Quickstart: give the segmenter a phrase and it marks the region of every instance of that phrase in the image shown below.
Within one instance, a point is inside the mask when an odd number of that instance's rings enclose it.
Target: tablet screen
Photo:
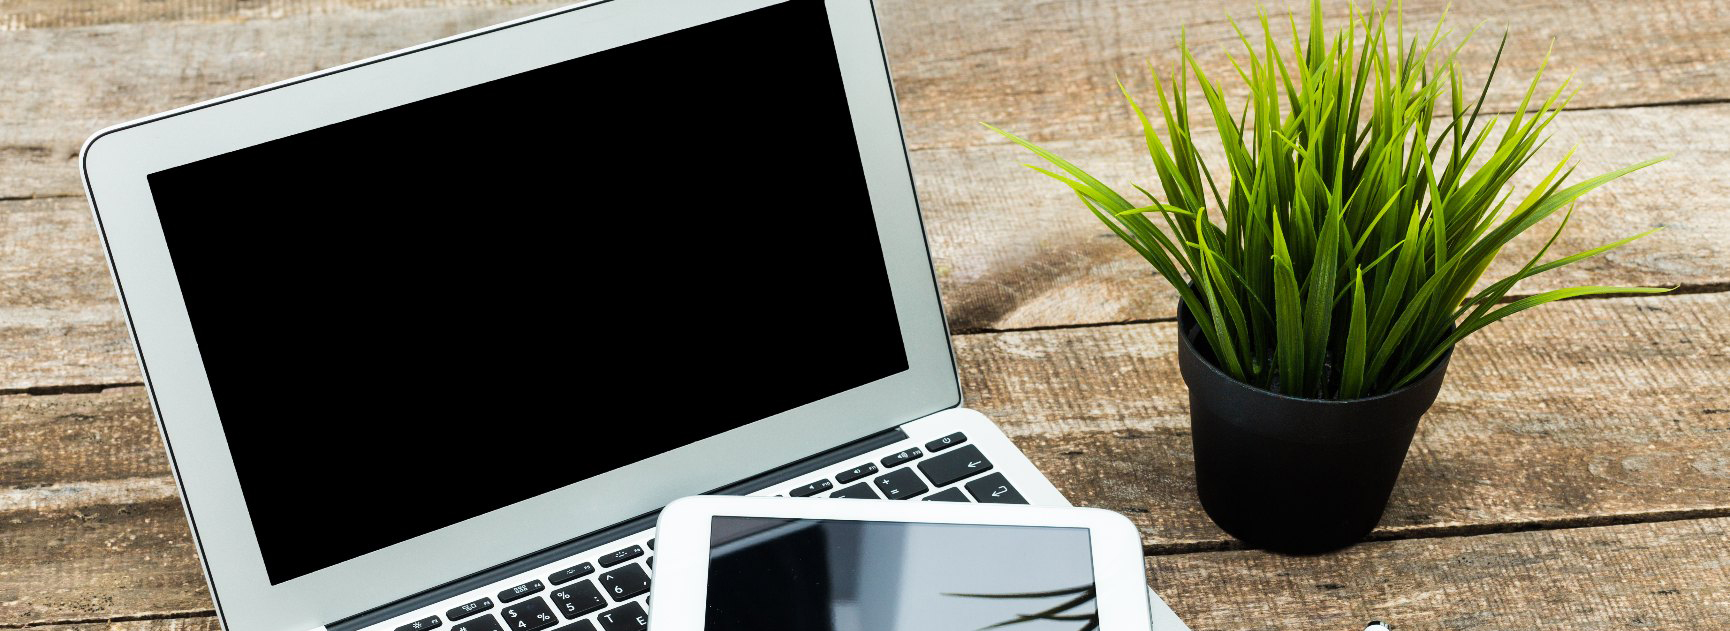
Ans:
[[[1086,528],[941,524],[717,516],[713,517],[704,631],[758,631],[764,629],[799,629],[807,631],[855,631],[972,630],[1006,624],[1016,631],[1077,631],[1097,626],[1090,535]]]

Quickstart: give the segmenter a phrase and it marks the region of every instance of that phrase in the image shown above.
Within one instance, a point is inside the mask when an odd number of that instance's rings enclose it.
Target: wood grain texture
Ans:
[[[0,500],[0,513],[24,502],[22,493],[38,492],[45,499],[56,494],[56,485],[149,478],[160,479],[168,475],[168,463],[144,387],[121,387],[96,393],[49,396],[13,395],[0,397],[0,498],[17,492],[12,501]],[[103,503],[125,503],[103,498]],[[137,499],[160,499],[152,496]]]
[[[1730,512],[1730,326],[1730,293],[1580,301],[1549,305],[1485,329],[1461,344],[1440,397],[1421,427],[1378,537],[1614,521],[1644,514],[1669,515]],[[1157,323],[955,337],[968,405],[993,417],[1071,499],[1128,513],[1141,525],[1147,545],[1163,549],[1219,547],[1228,541],[1195,506],[1187,422],[1187,392],[1175,367],[1173,323]],[[167,475],[143,388],[131,387],[94,394],[0,397],[0,473],[12,489]],[[90,487],[91,501],[109,501],[110,487]],[[75,505],[59,488],[48,488],[57,503]]]
[[[1376,538],[1623,521],[1644,514],[1677,516],[1730,514],[1730,326],[1730,293],[1627,299],[1571,301],[1540,308],[1482,330],[1459,345],[1438,400],[1422,422]],[[1229,543],[1195,504],[1185,388],[1175,365],[1175,324],[1152,324],[960,336],[955,339],[969,405],[995,419],[1073,502],[1122,511],[1138,523],[1151,550],[1207,549]]]
[[[0,622],[21,623],[205,610],[212,607],[178,497],[139,503],[87,506],[76,509],[35,512],[15,512],[0,517],[0,598]]]
[[[0,74],[11,88],[0,92],[0,108],[9,123],[0,127],[0,196],[76,194],[75,155],[86,136],[108,125],[559,6],[557,2],[516,3],[475,0],[185,0],[103,3],[20,0],[0,9],[0,23],[26,29],[0,37]],[[977,123],[987,120],[1042,141],[1124,137],[1131,129],[1110,81],[1118,74],[1139,87],[1143,61],[1170,63],[1178,29],[1186,24],[1199,56],[1214,76],[1230,76],[1227,54],[1238,46],[1223,14],[1252,16],[1256,3],[1244,0],[1222,4],[1197,0],[1026,2],[1017,0],[886,0],[878,4],[886,45],[900,95],[909,142],[915,148],[972,146],[993,140]],[[1635,4],[1599,0],[1583,3],[1543,2],[1513,6],[1489,0],[1455,3],[1453,23],[1463,29],[1481,22],[1485,33],[1511,32],[1504,80],[1493,89],[1490,107],[1505,110],[1517,103],[1523,75],[1537,68],[1553,36],[1561,38],[1552,65],[1559,75],[1577,71],[1582,92],[1572,104],[1580,108],[1730,99],[1730,31],[1716,17],[1730,11],[1729,1],[1671,0]],[[1407,2],[1406,11],[1414,27],[1439,19],[1444,1]],[[1466,68],[1485,68],[1495,51],[1487,37],[1464,53]],[[33,25],[103,25],[77,28],[27,28]],[[1343,15],[1345,2],[1330,2],[1330,14]]]
[[[182,612],[162,612],[151,614],[110,617],[100,617],[75,621],[35,625],[31,628],[39,628],[43,631],[220,631],[219,621],[212,610],[191,610]]]
[[[1169,318],[1176,296],[1128,247],[1117,240],[1057,184],[1016,165],[1025,158],[1019,149],[1002,144],[959,149],[936,149],[912,153],[933,254],[951,325],[958,332]],[[1585,197],[1552,256],[1590,248],[1655,226],[1666,229],[1630,246],[1526,281],[1516,291],[1533,292],[1579,284],[1720,286],[1730,282],[1730,144],[1699,130],[1730,129],[1730,104],[1568,112],[1557,119],[1556,137],[1541,159],[1560,160],[1568,145],[1587,147],[1575,160],[1583,174],[1604,171],[1641,157],[1673,154],[1668,161],[1629,176]],[[0,294],[0,341],[10,352],[0,356],[0,389],[60,384],[137,382],[138,377],[94,226],[81,198],[62,197],[0,202],[1,242],[7,286]],[[1126,181],[1145,169],[1135,139],[1053,144],[1103,177],[1120,173]],[[1485,278],[1510,273],[1539,247],[1551,222],[1510,244]],[[1527,172],[1516,180],[1534,182],[1541,174]]]
[[[1141,258],[1086,210],[1067,187],[1020,166],[1039,159],[1011,144],[987,144],[971,147],[913,152],[912,160],[951,326],[958,330],[1005,329],[1171,317],[1177,297]],[[1656,227],[1665,229],[1628,247],[1524,281],[1515,293],[1529,293],[1582,284],[1668,286],[1730,283],[1730,146],[1702,130],[1730,130],[1730,104],[1564,112],[1555,121],[1551,141],[1512,183],[1521,197],[1575,146],[1576,181],[1647,158],[1671,155],[1670,160],[1614,181],[1582,198],[1571,223],[1551,251],[1551,259],[1595,247]],[[1108,139],[1051,142],[1048,148],[1121,190],[1133,193],[1132,182],[1152,187],[1155,178],[1139,136],[1124,132]],[[1485,284],[1513,272],[1535,253],[1560,219],[1559,214],[1512,242],[1485,274]],[[1212,130],[1197,133],[1197,142],[1214,164],[1224,164]]]
[[[0,198],[83,194],[76,161],[84,140],[100,129],[126,121],[504,21],[558,6],[550,3],[505,6],[351,11],[300,18],[218,23],[151,22],[70,29],[29,30],[0,34],[0,76],[7,84],[0,97]]]
[[[1335,554],[1301,557],[1242,551],[1150,557],[1147,563],[1150,583],[1194,631],[1271,631],[1355,629],[1371,618],[1389,622],[1395,630],[1506,630],[1549,629],[1575,631],[1678,630],[1720,628],[1730,614],[1730,519],[1700,520],[1363,544]]]
[[[137,382],[141,380],[97,232],[87,202],[81,197],[0,201],[0,392],[65,385]]]
[[[1461,346],[1436,406],[1423,422],[1377,538],[1424,537],[1730,514],[1730,329],[1730,293],[1630,299],[1567,301],[1491,327]],[[1145,544],[1155,553],[1230,548],[1234,544],[1207,520],[1194,501],[1184,389],[1172,356],[1173,324],[1160,323],[960,336],[955,339],[970,404],[995,419],[1075,503],[1124,511],[1142,528]],[[118,485],[145,507],[174,501],[140,479],[167,476],[141,388],[118,388],[98,394],[0,398],[0,442],[35,447],[1,454],[0,479],[26,481],[0,493],[0,504],[18,505],[31,496],[44,507],[0,514],[0,519],[55,524],[49,517],[93,513],[121,519],[111,504]],[[55,574],[30,574],[63,596],[53,602],[86,602],[128,563],[161,563],[135,552],[80,548],[65,555],[108,559]],[[186,609],[197,567],[185,564],[186,580],[162,579],[148,612]],[[166,537],[160,525],[114,521],[115,539]],[[35,615],[81,615],[75,608],[33,604]],[[53,537],[19,534],[20,546],[44,545]],[[0,609],[0,621],[25,619]]]
[[[1028,2],[1024,0],[903,0],[878,4],[892,68],[907,120],[909,138],[916,148],[971,146],[989,136],[977,123],[985,120],[1040,141],[1121,136],[1133,128],[1113,82],[1116,76],[1151,93],[1147,63],[1168,74],[1179,58],[1176,43],[1185,28],[1192,52],[1209,76],[1222,82],[1228,102],[1239,103],[1244,92],[1226,55],[1244,58],[1242,45],[1226,16],[1237,16],[1248,33],[1258,5],[1274,11],[1276,35],[1289,52],[1288,6],[1306,12],[1307,3],[1259,3],[1254,0],[1104,0]],[[1507,3],[1495,0],[1420,1],[1402,2],[1409,33],[1421,31],[1426,38],[1450,3],[1452,35],[1441,39],[1451,48],[1473,27],[1481,25],[1480,34],[1459,53],[1466,84],[1481,83],[1495,55],[1500,34],[1509,33],[1501,73],[1485,103],[1493,111],[1512,110],[1554,39],[1550,73],[1558,79],[1574,72],[1581,91],[1573,107],[1605,107],[1730,98],[1730,30],[1722,16],[1730,13],[1730,2],[1692,0],[1622,3],[1612,1]],[[1343,26],[1348,2],[1324,1],[1329,25]],[[1298,17],[1299,28],[1307,28],[1306,16]]]
[[[155,22],[230,22],[311,17],[317,18],[335,14],[407,8],[488,8],[547,4],[543,1],[497,0],[111,0],[10,0],[0,6],[0,31],[12,31]]]
[[[1548,306],[1485,330],[1462,345],[1440,399],[1422,425],[1375,541],[1332,555],[1294,558],[1238,549],[1204,517],[1193,498],[1185,390],[1177,374],[1170,322],[959,336],[955,340],[970,405],[990,414],[1075,502],[1126,512],[1142,528],[1152,582],[1195,629],[1345,629],[1380,616],[1404,629],[1711,628],[1730,614],[1730,293],[1584,301]],[[0,257],[0,628],[38,626],[75,631],[217,631],[210,601],[141,387],[40,397],[6,392],[57,392],[140,380],[75,168],[81,142],[103,126],[561,5],[488,0],[7,0],[0,8]],[[1110,82],[1116,73],[1144,92],[1143,59],[1167,66],[1181,25],[1214,76],[1226,76],[1237,45],[1221,14],[1250,15],[1254,2],[1188,0],[880,0],[880,12],[942,287],[957,331],[1164,319],[1175,298],[1063,190],[1016,166],[1028,157],[976,125],[984,119],[1042,141],[1114,184],[1148,180],[1147,161]],[[1525,292],[1574,283],[1685,284],[1697,292],[1730,286],[1730,148],[1730,29],[1728,0],[1659,0],[1647,3],[1460,0],[1451,23],[1511,32],[1504,77],[1529,74],[1555,36],[1554,72],[1575,72],[1582,91],[1558,123],[1549,156],[1580,143],[1581,174],[1661,153],[1676,158],[1588,197],[1556,250],[1578,250],[1657,225],[1668,229],[1628,249],[1554,274]],[[1442,1],[1416,0],[1405,6],[1413,24],[1435,21]],[[1467,69],[1483,68],[1494,48],[1489,37],[1464,52]],[[1494,86],[1489,107],[1511,108],[1519,81]],[[1530,239],[1508,250],[1510,259],[1532,252]]]
[[[5,323],[38,322],[73,327],[48,338],[60,345],[45,351],[23,347],[35,334],[0,331],[0,341],[20,344],[6,377],[10,384],[136,381],[116,358],[126,353],[114,311],[96,305],[113,299],[88,220],[79,218],[76,156],[82,139],[97,127],[543,9],[544,4],[505,7],[398,9],[321,16],[313,29],[305,21],[263,20],[239,23],[156,23],[9,33],[0,40],[0,76],[21,77],[0,99],[9,123],[0,127],[0,197],[61,196],[23,202],[28,209],[47,208],[55,213],[7,213],[13,235],[60,233],[65,261],[33,258],[11,251],[6,273],[24,286],[0,300]],[[915,150],[912,158],[952,324],[961,331],[1148,319],[1168,315],[1173,293],[1148,279],[1149,269],[1083,211],[1063,188],[1019,167],[1030,156],[985,134],[964,145],[936,141],[918,127],[940,113],[919,113],[929,100],[954,108],[953,95],[908,89],[901,93]],[[1716,285],[1730,281],[1730,215],[1722,212],[1730,193],[1730,151],[1709,130],[1730,129],[1730,104],[1571,112],[1561,117],[1547,159],[1555,160],[1566,147],[1579,144],[1581,173],[1600,171],[1641,157],[1675,154],[1671,161],[1634,175],[1588,197],[1557,250],[1585,249],[1652,226],[1671,227],[1644,243],[1528,282],[1523,292],[1581,283]],[[1121,125],[1110,130],[1071,129],[1051,146],[1111,182],[1147,181],[1149,170],[1131,128]],[[919,61],[923,48],[892,43],[900,57],[898,78],[940,61]],[[1540,240],[1535,234],[1510,249],[1492,273],[1506,272]],[[885,5],[886,24],[923,19],[898,5]],[[1114,109],[1110,117],[1127,124],[1126,115]]]

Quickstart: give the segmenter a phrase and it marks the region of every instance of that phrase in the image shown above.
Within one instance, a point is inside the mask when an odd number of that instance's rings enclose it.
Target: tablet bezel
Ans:
[[[783,2],[779,0],[595,0],[316,73],[102,130],[81,151],[85,183],[204,567],[224,627],[235,631],[306,631],[656,509],[673,498],[704,492],[869,434],[960,404],[959,383],[933,275],[873,8],[869,0],[825,0],[909,364],[903,372],[273,586],[268,578],[147,182],[150,173],[511,75]],[[310,519],[367,517],[318,515],[315,489],[304,498]],[[654,418],[654,401],[642,401],[645,418]],[[308,466],[319,466],[318,454],[305,454]],[[298,396],[289,383],[284,396]]]
[[[1103,509],[915,501],[699,496],[675,500],[662,511],[657,527],[654,589],[649,618],[649,631],[703,631],[705,619],[711,524],[715,516],[947,524],[1030,526],[1083,528],[1089,531],[1097,606],[1101,631],[1145,630],[1151,627],[1151,616],[1139,530],[1124,516]]]

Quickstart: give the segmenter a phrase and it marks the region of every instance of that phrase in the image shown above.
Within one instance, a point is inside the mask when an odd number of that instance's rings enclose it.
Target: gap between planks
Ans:
[[[1081,329],[1117,326],[1175,322],[1176,316],[1162,317],[1020,327],[974,327],[953,329],[950,334],[957,336]],[[1721,293],[1730,291],[1730,282],[1712,282],[1708,283],[1682,284],[1663,294],[1640,294],[1647,297],[1656,297]],[[1576,300],[1615,300],[1631,297],[1635,294],[1600,294],[1568,298],[1557,302]],[[1534,294],[1510,294],[1503,297],[1497,304],[1506,304],[1529,297]]]
[[[108,389],[128,387],[141,387],[146,385],[142,382],[114,382],[110,383],[82,384],[65,384],[34,386],[19,388],[0,388],[0,396],[19,395],[42,396],[48,396],[68,394],[87,394],[98,393]]]
[[[1730,508],[1670,510],[1604,515],[1596,515],[1551,519],[1525,520],[1465,525],[1442,525],[1415,528],[1393,532],[1374,532],[1358,543],[1473,537],[1539,531],[1550,531],[1687,521],[1730,517]],[[1235,539],[1222,539],[1214,541],[1200,541],[1163,544],[1148,544],[1143,546],[1144,557],[1154,557],[1198,553],[1246,550],[1252,549]]]
[[[148,613],[101,617],[41,620],[18,623],[0,622],[0,629],[18,629],[68,625],[101,624],[142,621],[190,619],[213,617],[217,614],[213,609],[192,610]]]

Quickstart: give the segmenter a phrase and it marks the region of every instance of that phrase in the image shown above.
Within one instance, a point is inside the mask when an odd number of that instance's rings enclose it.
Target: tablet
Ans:
[[[1016,631],[1143,631],[1151,625],[1140,538],[1134,526],[1122,515],[1099,509],[911,501],[700,496],[676,500],[661,513],[658,524],[655,587],[649,618],[649,631],[965,631],[1000,626]]]

